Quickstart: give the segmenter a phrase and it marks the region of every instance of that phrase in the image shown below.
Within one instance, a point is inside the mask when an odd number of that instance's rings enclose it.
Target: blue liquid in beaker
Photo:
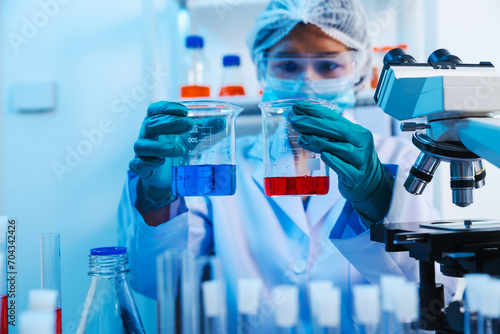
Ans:
[[[177,166],[172,166],[172,192],[174,196],[221,196],[234,195],[236,188],[236,165],[220,164],[222,165],[199,165]]]

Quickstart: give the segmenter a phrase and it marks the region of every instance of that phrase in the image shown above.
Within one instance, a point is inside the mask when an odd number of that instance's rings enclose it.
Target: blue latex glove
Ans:
[[[298,140],[298,144],[305,149],[317,153],[321,153],[322,160],[337,173],[339,180],[339,189],[343,197],[352,203],[353,207],[364,223],[367,225],[381,221],[388,211],[392,195],[393,178],[383,167],[379,160],[374,147],[373,137],[370,131],[359,125],[355,124],[328,108],[306,103],[300,103],[293,106],[293,114],[291,120],[292,127],[301,134]]]
[[[196,121],[187,116],[189,108],[179,103],[162,101],[151,104],[148,108],[147,115],[142,124],[138,140],[134,143],[135,158],[130,161],[129,167],[132,172],[140,177],[137,190],[139,204],[143,212],[147,212],[164,207],[177,199],[172,195],[171,180],[171,174],[172,158],[186,155],[188,151],[196,146],[188,141],[189,136],[187,132],[196,124],[212,128],[212,133],[216,133],[225,128],[225,119],[214,117],[200,119]],[[202,134],[197,134],[201,140]]]

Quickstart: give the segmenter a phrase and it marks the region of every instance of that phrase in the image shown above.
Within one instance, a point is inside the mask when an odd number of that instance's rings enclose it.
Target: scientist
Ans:
[[[130,169],[119,209],[119,241],[129,249],[132,284],[136,290],[152,298],[156,295],[155,257],[166,250],[176,248],[191,249],[196,255],[214,252],[222,261],[228,285],[229,319],[235,319],[236,279],[251,277],[263,279],[266,296],[274,285],[297,284],[300,290],[300,315],[303,328],[307,328],[309,321],[307,286],[311,280],[329,280],[342,289],[343,304],[351,306],[342,308],[343,333],[352,333],[351,300],[351,287],[356,284],[377,283],[381,274],[401,275],[413,280],[417,278],[417,263],[405,253],[386,253],[383,245],[370,240],[368,226],[382,221],[397,222],[434,219],[436,211],[421,197],[408,195],[402,184],[418,152],[405,140],[377,135],[356,124],[349,109],[355,105],[355,93],[368,72],[370,63],[370,43],[364,11],[358,0],[272,0],[267,8],[257,19],[256,25],[248,37],[248,44],[261,81],[265,84],[263,100],[297,97],[315,97],[328,99],[338,104],[342,116],[328,109],[307,104],[295,104],[292,125],[301,135],[299,144],[308,150],[320,153],[323,160],[337,175],[332,174],[329,194],[305,199],[298,197],[266,197],[263,184],[264,175],[262,135],[256,135],[238,138],[236,143],[237,187],[235,196],[202,198],[177,198],[172,195],[169,177],[161,173],[169,169],[170,157],[179,156],[184,150],[183,146],[157,141],[160,134],[180,135],[187,132],[193,125],[185,107],[177,103],[159,102],[150,105],[134,148],[136,157],[130,162]],[[262,319],[267,323],[273,323],[272,314]]]

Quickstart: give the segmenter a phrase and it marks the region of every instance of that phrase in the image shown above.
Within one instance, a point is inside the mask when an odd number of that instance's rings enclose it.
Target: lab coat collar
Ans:
[[[320,196],[312,196],[309,200],[306,212],[304,209],[303,201],[301,196],[286,196],[268,197],[265,195],[264,180],[264,174],[265,168],[263,162],[263,151],[262,134],[254,143],[248,152],[246,156],[254,158],[257,166],[252,175],[254,181],[259,187],[262,192],[271,203],[275,203],[305,234],[309,236],[309,231],[319,222],[323,219],[323,218],[339,200],[341,196],[338,190],[337,174],[330,169],[330,190],[328,194]]]

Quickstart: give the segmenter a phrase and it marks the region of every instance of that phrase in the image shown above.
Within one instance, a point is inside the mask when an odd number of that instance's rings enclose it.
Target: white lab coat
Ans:
[[[119,243],[128,248],[130,258],[131,282],[134,289],[152,298],[156,296],[155,256],[170,248],[189,248],[196,254],[206,254],[213,249],[223,265],[228,285],[229,318],[234,324],[236,304],[236,283],[238,278],[253,277],[261,278],[264,282],[266,297],[272,287],[279,284],[297,284],[300,289],[300,316],[304,324],[309,323],[307,285],[312,280],[331,280],[342,289],[343,306],[342,311],[343,333],[353,333],[351,316],[352,308],[351,293],[353,284],[377,283],[381,274],[397,274],[417,281],[418,273],[418,262],[408,257],[407,252],[386,253],[383,244],[371,242],[369,232],[339,193],[336,174],[331,170],[330,192],[326,195],[311,197],[305,210],[302,198],[297,196],[269,197],[265,196],[263,183],[264,173],[262,135],[237,138],[236,149],[237,175],[237,189],[234,196],[203,198],[199,197],[181,198],[172,205],[171,219],[158,227],[148,226],[135,207],[138,177],[129,172],[119,208]],[[407,193],[402,185],[419,151],[405,139],[374,135],[375,146],[382,164],[399,164],[390,209],[385,221],[399,222],[437,219],[436,210],[421,196],[414,196]],[[271,300],[261,315],[269,325],[273,320]]]

